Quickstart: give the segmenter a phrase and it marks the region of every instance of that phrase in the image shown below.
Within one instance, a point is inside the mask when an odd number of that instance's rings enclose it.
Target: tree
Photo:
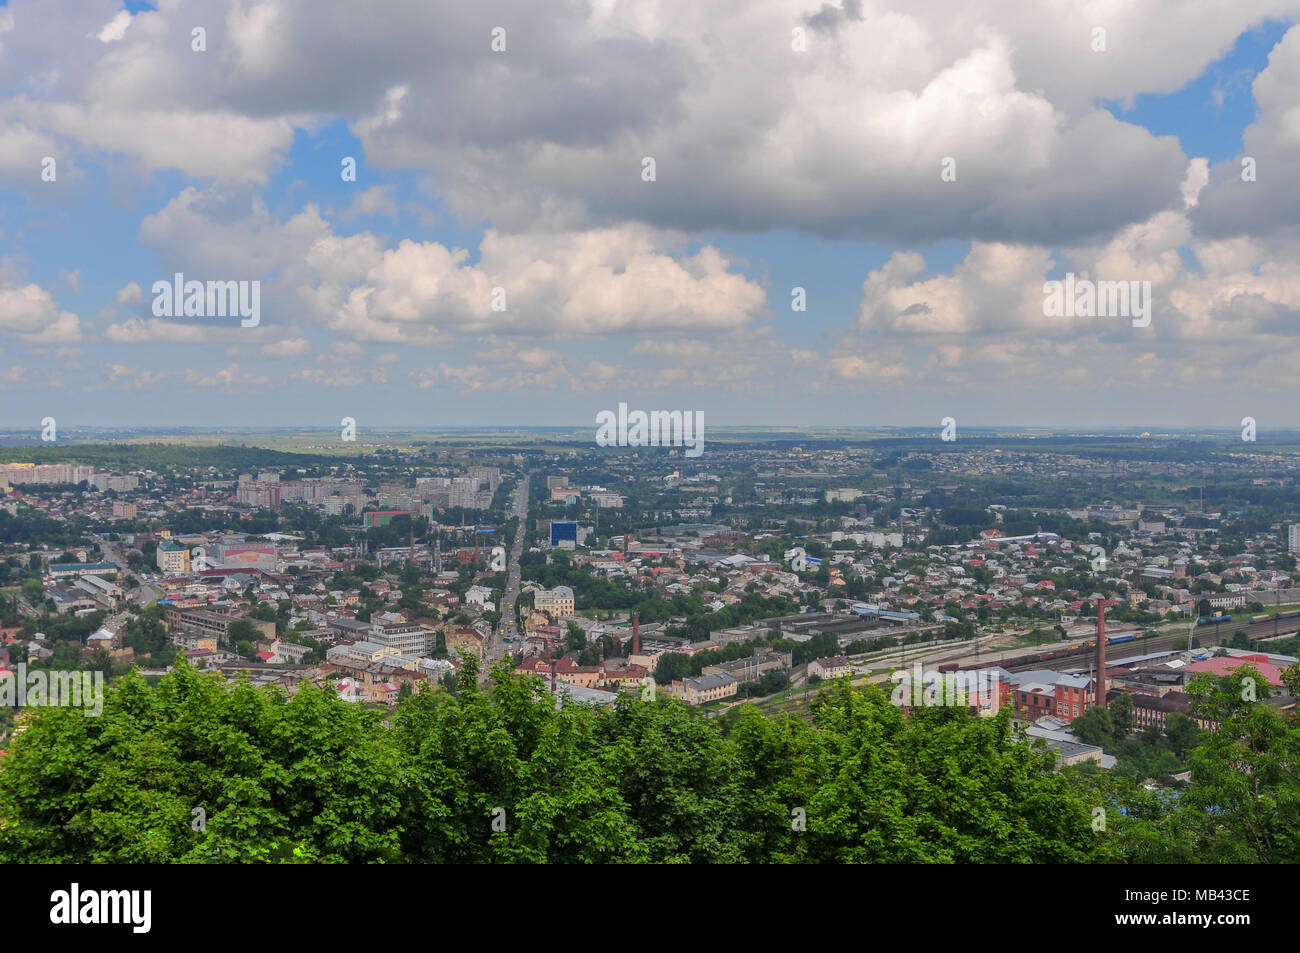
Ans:
[[[237,644],[243,641],[252,644],[264,637],[262,633],[246,617],[232,621],[228,626],[226,633],[226,641],[230,644]]]
[[[691,677],[691,661],[689,657],[681,653],[667,652],[660,655],[655,667],[653,675],[655,682],[659,685],[669,685],[675,680]]]
[[[1092,706],[1071,722],[1070,730],[1082,743],[1102,747],[1115,739],[1115,726],[1112,714],[1107,708]]]
[[[1220,680],[1201,674],[1188,686],[1196,715],[1219,722],[1192,754],[1192,782],[1186,793],[1184,816],[1192,828],[1205,862],[1300,863],[1300,723],[1282,716],[1264,703],[1270,691],[1268,684],[1253,666],[1244,665]]]
[[[1175,753],[1181,758],[1199,744],[1202,736],[1202,730],[1195,720],[1179,712],[1171,712],[1166,715],[1165,724],[1165,733]]]
[[[1111,716],[1113,736],[1116,741],[1123,741],[1131,734],[1135,727],[1136,722],[1132,697],[1126,694],[1121,694],[1108,702],[1108,708]]]
[[[1268,730],[1252,733],[1240,719],[1225,738],[1225,753],[1247,738],[1251,771],[1244,775],[1217,759],[1209,741],[1196,750],[1207,789],[1171,801],[1111,773],[1057,769],[1054,754],[1017,738],[1008,710],[984,719],[961,707],[915,708],[906,716],[878,686],[831,685],[811,705],[812,723],[793,716],[769,717],[746,705],[719,719],[704,719],[675,700],[622,697],[611,708],[556,703],[542,680],[497,664],[482,686],[476,659],[466,659],[450,688],[406,694],[386,713],[344,703],[328,688],[304,683],[293,696],[244,682],[232,685],[195,671],[181,658],[155,685],[130,672],[108,687],[101,717],[87,718],[71,707],[35,709],[0,761],[0,862],[54,863],[612,863],[899,863],[1104,863],[1135,859],[1225,859],[1265,843],[1267,860],[1294,861],[1294,747],[1275,712],[1220,706],[1224,720],[1268,714]],[[1107,837],[1091,829],[1096,806],[1106,808]],[[207,820],[201,831],[190,823],[201,806]]]
[[[29,602],[35,605],[41,601],[43,596],[43,589],[40,579],[24,579],[21,588],[22,592]]]

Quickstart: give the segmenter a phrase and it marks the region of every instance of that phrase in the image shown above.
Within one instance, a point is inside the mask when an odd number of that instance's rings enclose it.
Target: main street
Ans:
[[[506,637],[514,638],[519,635],[515,609],[519,595],[521,580],[520,562],[526,531],[528,508],[530,477],[525,474],[514,494],[509,515],[517,517],[519,521],[516,533],[507,556],[507,583],[500,606],[501,619],[494,629],[485,651],[485,670],[493,663],[503,657],[507,650]]]
[[[99,536],[89,536],[88,539],[93,543],[98,543],[105,560],[119,567],[119,577],[123,579],[130,570],[128,561],[119,544]],[[142,608],[162,598],[164,593],[163,589],[152,584],[145,573],[134,573],[140,585],[131,596]]]

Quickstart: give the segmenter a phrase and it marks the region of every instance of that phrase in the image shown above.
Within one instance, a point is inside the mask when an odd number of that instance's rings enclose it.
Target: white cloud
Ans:
[[[261,355],[269,358],[279,358],[298,357],[310,353],[311,349],[310,342],[305,338],[300,337],[291,339],[287,338],[264,345],[260,348]]]
[[[59,310],[50,292],[35,284],[20,285],[0,283],[0,332],[7,332],[29,343],[46,344],[76,341],[81,339],[80,321],[75,313]]]
[[[131,13],[125,9],[117,13],[109,22],[104,25],[97,35],[97,39],[104,44],[112,43],[122,39],[125,35],[131,23]]]
[[[397,215],[397,205],[391,197],[392,186],[385,185],[372,187],[363,191],[356,196],[349,208],[341,217],[347,219],[359,216],[378,214],[393,216]]]

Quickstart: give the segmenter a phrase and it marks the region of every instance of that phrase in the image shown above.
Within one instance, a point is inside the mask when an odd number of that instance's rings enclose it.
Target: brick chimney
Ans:
[[[1106,709],[1106,660],[1105,605],[1104,600],[1099,600],[1096,642],[1097,676],[1095,704]]]

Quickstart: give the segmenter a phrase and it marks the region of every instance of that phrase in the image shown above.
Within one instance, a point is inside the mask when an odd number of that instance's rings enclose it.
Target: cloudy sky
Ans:
[[[1008,425],[1235,426],[1248,414],[1266,429],[1300,423],[1300,0],[840,0],[497,2],[281,0],[8,0],[0,21],[0,424],[249,426],[259,424],[408,426],[581,424],[612,407],[703,410],[706,424],[853,425]],[[155,317],[153,285],[181,271],[188,280],[261,282],[261,324],[216,317]],[[1150,326],[1120,317],[1045,316],[1044,283],[1065,276],[1152,283]]]

